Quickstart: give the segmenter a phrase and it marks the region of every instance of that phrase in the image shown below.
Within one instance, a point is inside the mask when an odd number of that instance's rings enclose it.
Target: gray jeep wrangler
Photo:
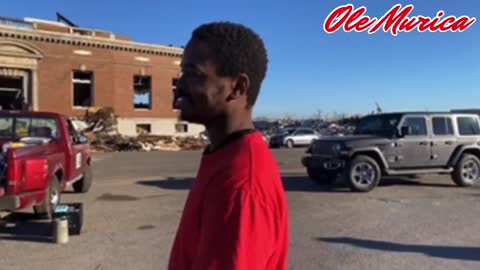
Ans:
[[[379,183],[383,176],[407,176],[425,174],[449,174],[456,185],[463,187],[473,186],[480,179],[480,120],[478,115],[474,114],[443,112],[405,112],[401,113],[387,113],[371,115],[362,118],[357,125],[353,135],[338,137],[324,137],[312,143],[302,158],[302,163],[311,179],[320,184],[333,184],[342,175],[353,191],[368,192],[375,188]]]

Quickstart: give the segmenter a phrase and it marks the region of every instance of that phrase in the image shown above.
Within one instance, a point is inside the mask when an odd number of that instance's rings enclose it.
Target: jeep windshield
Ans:
[[[399,122],[401,118],[401,114],[385,114],[383,115],[374,115],[365,117],[358,123],[354,132],[355,135],[369,135],[384,136],[388,137],[392,136],[396,133],[396,129]]]

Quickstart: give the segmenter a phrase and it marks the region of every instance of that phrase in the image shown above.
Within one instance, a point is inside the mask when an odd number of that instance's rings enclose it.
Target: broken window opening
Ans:
[[[23,77],[19,76],[0,76],[0,110],[20,110],[24,108],[25,103],[23,89]]]
[[[188,131],[188,124],[184,123],[176,123],[175,126],[176,132],[179,133],[187,133]]]
[[[141,135],[150,134],[151,132],[151,124],[137,124],[136,126],[136,130],[137,134]]]
[[[74,107],[89,107],[93,106],[93,73],[91,72],[74,71],[72,80],[74,93],[73,94],[74,97],[73,104]]]
[[[134,76],[134,108],[137,109],[146,109],[150,110],[152,108],[151,85],[151,77],[149,76]]]

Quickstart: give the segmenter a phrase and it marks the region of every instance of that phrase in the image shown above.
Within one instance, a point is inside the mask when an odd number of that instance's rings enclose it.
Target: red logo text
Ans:
[[[454,16],[443,17],[446,13],[441,10],[437,12],[437,16],[433,18],[421,16],[409,16],[414,9],[414,5],[408,5],[402,8],[402,4],[398,4],[391,8],[384,16],[379,19],[375,17],[371,18],[365,15],[367,8],[363,6],[355,10],[352,4],[340,6],[331,12],[324,23],[324,31],[330,34],[336,32],[341,28],[346,32],[362,32],[368,30],[368,34],[376,33],[381,27],[385,33],[390,31],[392,35],[396,36],[400,32],[410,32],[416,29],[420,32],[430,31],[431,32],[462,32],[466,30],[475,23],[476,18],[471,18],[467,16],[462,16],[457,18]]]

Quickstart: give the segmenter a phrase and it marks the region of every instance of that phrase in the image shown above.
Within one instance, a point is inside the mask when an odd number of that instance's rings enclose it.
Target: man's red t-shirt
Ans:
[[[287,269],[289,234],[288,209],[286,196],[276,160],[259,132],[254,131],[246,134],[240,134],[215,152],[204,154],[196,180],[188,197],[183,214],[174,243],[169,263],[169,270],[282,270]]]

